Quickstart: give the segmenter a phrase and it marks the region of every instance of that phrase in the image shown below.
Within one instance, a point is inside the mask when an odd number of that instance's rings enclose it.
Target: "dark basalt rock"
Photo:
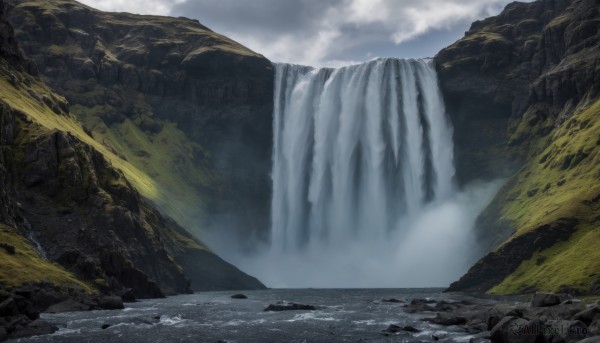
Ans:
[[[422,321],[430,322],[430,323],[447,326],[456,325],[461,325],[466,324],[467,320],[466,318],[458,316],[453,316],[443,315],[439,313],[433,318],[423,318]]]
[[[458,291],[479,292],[484,293],[516,270],[522,262],[532,257],[534,252],[545,249],[550,247],[558,241],[563,241],[569,238],[575,230],[577,220],[570,218],[564,218],[551,224],[542,226],[537,229],[526,233],[516,238],[496,251],[491,252],[480,260],[463,276],[457,281],[451,284],[447,291]]]
[[[401,303],[404,302],[398,299],[392,298],[391,298],[389,299],[383,299],[382,302],[389,303]]]
[[[248,297],[246,295],[242,294],[235,294],[230,297],[233,299],[247,299]]]
[[[292,303],[285,303],[281,304],[271,304],[266,308],[262,311],[288,311],[307,310],[309,311],[316,310],[315,306],[309,305],[300,304]]]
[[[552,293],[536,292],[533,296],[533,297],[531,301],[531,306],[534,307],[543,307],[554,306],[560,304],[562,301],[560,296]]]

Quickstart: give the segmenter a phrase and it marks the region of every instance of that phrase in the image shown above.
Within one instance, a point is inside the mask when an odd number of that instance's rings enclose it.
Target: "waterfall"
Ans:
[[[430,204],[443,201],[452,196],[454,175],[452,129],[446,114],[435,70],[430,60],[403,60],[390,58],[371,61],[363,64],[334,69],[319,69],[287,64],[275,64],[275,79],[272,216],[272,248],[284,251],[301,251],[308,247],[321,246],[342,248],[352,242],[370,243],[375,246],[395,233],[401,233]]]

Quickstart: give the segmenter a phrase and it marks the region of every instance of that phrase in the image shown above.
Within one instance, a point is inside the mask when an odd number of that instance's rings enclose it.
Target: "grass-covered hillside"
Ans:
[[[72,113],[66,100],[48,87],[38,75],[35,65],[21,54],[11,28],[4,20],[4,4],[0,1],[0,153],[0,286],[16,286],[26,282],[50,282],[65,288],[74,287],[120,295],[127,292],[141,298],[192,291],[191,284],[197,290],[260,288],[262,284],[216,256],[174,221],[158,212],[141,194],[160,195],[160,184],[147,170],[131,162],[120,152],[84,127],[79,118]],[[169,135],[165,139],[178,140],[178,135]],[[162,148],[157,142],[156,149]]]
[[[35,61],[43,77],[51,87],[69,101],[72,113],[98,145],[118,156],[127,177],[141,194],[186,228],[200,234],[214,222],[251,234],[266,229],[269,192],[270,144],[273,71],[270,62],[260,55],[190,19],[101,12],[72,0],[29,0],[10,2],[9,20],[15,28],[16,36],[26,54]]]
[[[450,290],[475,290],[501,294],[530,292],[537,290],[594,293],[600,290],[600,261],[597,247],[600,243],[600,77],[598,66],[600,62],[600,12],[595,0],[580,0],[567,2],[542,0],[531,3],[512,3],[498,16],[474,23],[466,37],[441,52],[437,58],[440,75],[457,131],[459,167],[465,179],[502,177],[507,181],[490,206],[479,219],[477,230],[481,243],[493,250],[478,262],[463,278],[451,286]],[[487,130],[466,132],[474,125],[483,125]],[[481,142],[476,148],[466,145],[477,140]]]

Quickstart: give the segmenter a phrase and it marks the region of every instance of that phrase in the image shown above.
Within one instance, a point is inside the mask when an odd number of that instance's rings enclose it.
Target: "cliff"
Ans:
[[[600,125],[600,16],[598,2],[594,0],[541,0],[530,3],[510,3],[500,15],[473,23],[465,37],[439,53],[436,58],[441,85],[455,129],[458,181],[463,184],[476,179],[507,178],[506,182],[492,203],[479,218],[476,231],[483,248],[492,251],[471,268],[465,276],[451,286],[450,290],[486,291],[494,293],[516,293],[536,290],[584,292],[594,292],[600,279],[598,251],[600,219],[600,157],[598,152]]]
[[[26,54],[34,60],[44,78],[54,90],[65,97],[71,105],[71,111],[95,139],[137,168],[135,173],[124,172],[141,194],[186,228],[201,236],[213,227],[221,230],[223,226],[249,237],[264,236],[268,221],[270,194],[270,153],[272,141],[272,120],[273,71],[270,61],[191,19],[100,12],[72,0],[31,1],[11,1],[9,20],[15,28],[17,38]]]
[[[51,282],[65,290],[74,287],[85,292],[98,292],[144,298],[191,292],[198,290],[264,288],[262,284],[216,256],[174,221],[163,215],[147,202],[134,186],[136,181],[145,183],[150,189],[155,183],[133,164],[122,157],[111,147],[94,138],[93,133],[83,127],[69,108],[68,102],[48,87],[37,75],[36,65],[24,56],[15,40],[11,25],[5,21],[5,3],[0,2],[0,123],[0,286],[13,287],[29,282]]]

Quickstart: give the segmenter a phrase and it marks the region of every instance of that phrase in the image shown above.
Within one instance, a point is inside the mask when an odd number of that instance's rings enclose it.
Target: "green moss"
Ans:
[[[59,266],[52,263],[40,257],[32,244],[19,234],[13,228],[0,224],[0,242],[7,243],[15,247],[15,254],[9,254],[4,249],[0,249],[0,283],[9,286],[16,286],[28,282],[39,282],[44,281],[51,282],[59,286],[68,287],[76,287],[81,288],[89,292],[93,290],[89,285],[80,281],[76,277]]]
[[[582,106],[566,121],[559,127],[552,131],[545,148],[539,148],[543,141],[535,143],[530,161],[512,180],[504,195],[504,206],[501,219],[515,223],[517,230],[513,238],[543,225],[551,223],[561,218],[574,218],[578,220],[577,231],[569,240],[558,243],[546,250],[536,252],[532,258],[522,263],[517,270],[489,292],[497,294],[518,293],[534,289],[556,291],[564,285],[582,290],[588,290],[593,282],[600,278],[600,233],[597,222],[600,211],[600,204],[595,200],[600,194],[600,100],[589,106]]]

